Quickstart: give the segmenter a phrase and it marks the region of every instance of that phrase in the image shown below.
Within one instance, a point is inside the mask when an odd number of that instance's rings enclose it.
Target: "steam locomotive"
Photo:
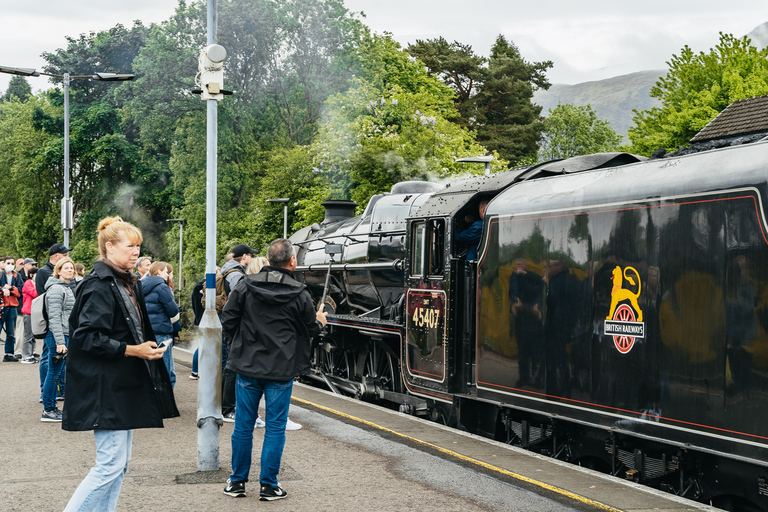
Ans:
[[[290,239],[299,249],[297,275],[330,313],[326,332],[313,342],[313,370],[308,378],[338,393],[395,404],[400,410],[626,478],[730,510],[768,510],[768,232],[765,203],[768,198],[768,141],[669,158],[649,159],[624,153],[598,154],[523,167],[440,186],[424,182],[404,182],[371,199],[360,217],[352,201],[326,201],[326,220],[296,232]],[[476,259],[471,261],[458,235],[477,220],[487,201]]]

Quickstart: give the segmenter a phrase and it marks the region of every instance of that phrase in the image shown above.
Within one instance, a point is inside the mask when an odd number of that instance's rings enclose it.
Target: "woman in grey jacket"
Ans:
[[[53,341],[48,336],[44,342],[49,343],[47,352],[48,358],[48,370],[43,387],[43,400],[44,410],[41,421],[48,422],[62,422],[62,414],[56,406],[57,386],[60,396],[64,396],[65,389],[64,374],[64,357],[67,351],[69,328],[69,317],[75,302],[74,295],[69,285],[70,280],[74,277],[75,271],[74,263],[70,258],[66,257],[59,260],[54,268],[52,277],[48,279],[45,285],[45,304],[48,316],[48,327],[53,336]]]

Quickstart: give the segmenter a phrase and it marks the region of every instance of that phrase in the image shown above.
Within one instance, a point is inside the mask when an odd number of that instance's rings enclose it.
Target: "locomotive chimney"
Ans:
[[[321,224],[325,225],[329,223],[345,220],[354,217],[355,208],[359,205],[355,202],[350,200],[327,200],[321,204],[325,209],[325,217]]]

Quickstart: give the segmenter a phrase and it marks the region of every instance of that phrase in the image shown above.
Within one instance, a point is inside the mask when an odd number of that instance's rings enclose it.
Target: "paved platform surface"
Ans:
[[[135,431],[132,461],[121,492],[118,511],[178,511],[271,509],[278,511],[537,511],[599,510],[670,511],[716,510],[622,481],[404,415],[297,384],[289,417],[305,426],[301,431],[288,432],[280,478],[289,498],[271,503],[259,502],[257,484],[247,483],[247,498],[234,499],[221,493],[230,469],[232,424],[225,423],[220,432],[220,472],[200,473],[196,471],[197,429],[195,425],[197,381],[187,379],[191,352],[180,349],[173,351],[177,361],[178,382],[175,391],[181,417],[166,421],[165,428]],[[40,422],[38,366],[0,362],[0,387],[3,391],[0,414],[0,511],[61,511],[93,463],[95,451],[92,433],[62,432],[60,424]],[[263,429],[254,431],[254,465],[250,476],[258,480],[258,459]]]

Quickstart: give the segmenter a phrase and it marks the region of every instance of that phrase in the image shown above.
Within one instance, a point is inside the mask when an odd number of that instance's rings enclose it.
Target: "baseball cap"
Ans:
[[[55,243],[57,244],[52,245],[50,249],[49,250],[49,256],[55,255],[56,254],[66,254],[70,252],[70,249],[65,246],[64,244],[60,243]]]
[[[232,251],[234,255],[234,259],[240,257],[246,254],[253,254],[253,250],[246,244],[239,244],[234,247]]]
[[[37,265],[37,263],[34,259],[30,258],[25,258],[22,263],[23,265],[30,264]]]

